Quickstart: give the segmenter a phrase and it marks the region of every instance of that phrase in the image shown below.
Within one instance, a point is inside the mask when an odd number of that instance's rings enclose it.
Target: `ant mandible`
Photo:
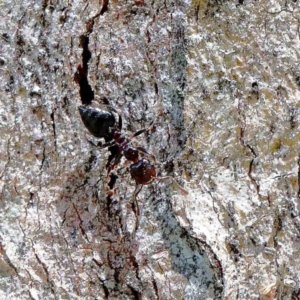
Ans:
[[[185,195],[189,193],[183,188],[170,176],[162,177],[157,177],[155,166],[148,160],[144,158],[140,159],[139,152],[151,157],[154,162],[156,162],[154,156],[149,153],[142,147],[134,147],[130,146],[131,140],[152,128],[152,123],[148,128],[137,131],[128,139],[121,134],[122,126],[122,117],[116,110],[109,106],[106,106],[107,110],[98,110],[90,107],[80,106],[78,108],[83,122],[85,126],[92,135],[98,138],[104,138],[105,142],[103,145],[101,142],[96,145],[101,148],[114,147],[112,153],[109,158],[107,165],[108,175],[120,161],[122,154],[129,161],[133,163],[130,166],[130,172],[132,179],[134,179],[137,185],[134,195],[135,200],[141,190],[143,185],[149,184],[156,180],[164,180],[171,179],[175,184]],[[118,114],[119,118],[118,122],[116,122],[116,118],[112,112]]]

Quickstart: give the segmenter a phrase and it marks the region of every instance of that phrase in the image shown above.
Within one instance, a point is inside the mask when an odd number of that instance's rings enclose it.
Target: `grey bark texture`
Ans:
[[[22,1],[0,1],[0,86],[0,299],[186,299],[190,300],[203,299],[300,299],[300,220],[299,216],[300,150],[299,116],[300,80],[300,5],[298,0],[255,1],[185,0]],[[186,196],[169,181],[155,182],[144,187],[138,196],[139,216],[134,201],[135,183],[130,177],[124,158],[114,170],[115,177],[107,176],[106,165],[111,152],[92,145],[87,139],[93,139],[82,123],[77,107],[81,105],[98,105],[109,102],[123,118],[123,133],[128,136],[154,122],[151,129],[133,141],[133,145],[144,147],[156,157],[158,176],[173,176],[190,193]],[[114,194],[108,193],[113,184]]]

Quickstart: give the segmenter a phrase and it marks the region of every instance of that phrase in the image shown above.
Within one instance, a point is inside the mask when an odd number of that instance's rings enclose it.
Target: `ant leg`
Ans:
[[[103,148],[109,147],[115,145],[115,141],[113,140],[114,141],[110,141],[103,144],[101,142],[98,143],[98,147],[100,147],[100,149],[105,149]],[[100,146],[99,144],[100,143]]]
[[[138,131],[133,134],[132,136],[122,143],[122,147],[124,147],[128,145],[131,141],[131,140],[145,132],[151,129],[152,125],[153,125],[153,121],[152,121],[149,127]],[[145,150],[144,153],[146,153]]]
[[[87,139],[88,143],[95,147],[101,147],[102,145],[101,141],[100,141],[96,143],[91,139],[87,136],[86,137],[86,141]]]
[[[137,197],[140,192],[142,189],[143,185],[137,185],[135,189],[133,198],[135,206],[136,206],[136,210],[134,209],[135,212],[138,217],[139,217],[140,214],[138,202],[137,201]]]
[[[154,155],[150,154],[144,147],[136,147],[137,150],[147,155],[153,159],[151,160],[155,161],[153,162],[156,163],[156,159]]]
[[[137,184],[134,192],[133,199],[133,210],[136,216],[136,222],[134,232],[136,232],[139,226],[139,220],[140,212],[138,203],[137,198],[137,196],[140,192],[143,186],[144,185],[141,185]]]
[[[133,163],[127,160],[121,164],[123,165],[123,166],[115,170],[116,173],[120,173],[118,172],[126,168],[131,164]]]
[[[153,120],[149,126],[147,127],[149,128],[145,128],[140,130],[136,132],[129,138],[127,143],[126,144],[126,145],[129,144],[130,141],[136,137],[149,130],[150,130],[154,122]]]
[[[119,122],[118,127],[119,131],[123,130],[122,129],[122,119],[121,115],[117,114],[119,115],[119,120],[118,124]]]
[[[189,193],[188,191],[178,184],[178,183],[173,177],[169,176],[164,176],[166,177],[155,177],[155,180],[162,181],[171,179],[169,180],[172,180],[176,187],[176,188],[180,190],[183,194],[188,195]]]
[[[122,156],[122,152],[114,154],[113,154],[109,156],[107,166],[106,164],[107,172],[107,176],[109,176],[109,175],[116,165],[119,164],[120,161]]]
[[[133,134],[133,136],[128,140],[130,140],[136,137],[149,130],[150,130],[154,122],[153,120],[148,127],[149,128],[145,128],[138,131]]]
[[[100,141],[96,143],[91,139],[87,136],[86,137],[86,141],[87,139],[88,143],[95,147],[97,147],[101,149],[103,149],[107,147],[112,146],[115,144],[115,141],[105,142],[107,143],[102,144],[102,142]]]

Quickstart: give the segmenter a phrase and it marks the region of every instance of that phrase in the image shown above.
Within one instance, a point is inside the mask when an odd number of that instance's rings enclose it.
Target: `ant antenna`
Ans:
[[[179,184],[173,177],[169,176],[165,176],[163,177],[156,177],[155,180],[160,181],[171,180],[173,182],[177,189],[181,191],[183,193],[181,194],[187,195],[190,193],[180,185]]]

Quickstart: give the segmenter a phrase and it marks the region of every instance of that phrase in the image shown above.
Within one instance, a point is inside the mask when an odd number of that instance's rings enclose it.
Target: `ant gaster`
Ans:
[[[107,165],[108,175],[120,161],[122,154],[129,161],[133,163],[130,166],[130,172],[132,179],[134,179],[137,185],[134,195],[135,200],[143,185],[151,184],[154,180],[164,180],[169,179],[173,180],[176,185],[185,195],[189,193],[179,185],[173,178],[168,176],[164,177],[157,177],[155,167],[148,159],[138,157],[140,152],[150,157],[155,163],[155,157],[149,153],[142,147],[132,147],[130,144],[131,140],[152,128],[152,124],[147,128],[135,132],[129,139],[123,136],[121,132],[122,128],[122,117],[117,112],[116,110],[109,106],[106,106],[109,111],[97,110],[96,109],[84,106],[79,106],[78,108],[83,122],[85,126],[92,135],[98,138],[104,138],[105,142],[103,145],[101,142],[96,145],[101,148],[114,147],[114,149]],[[117,123],[113,112],[119,115],[119,119]]]

